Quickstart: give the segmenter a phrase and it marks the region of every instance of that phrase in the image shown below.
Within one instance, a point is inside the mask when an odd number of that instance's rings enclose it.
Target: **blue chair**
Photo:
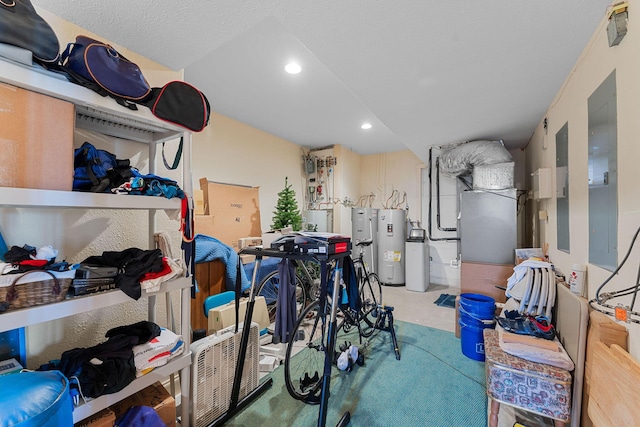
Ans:
[[[208,317],[209,310],[216,307],[224,305],[229,303],[235,299],[235,291],[226,291],[215,295],[212,295],[206,298],[203,305],[205,317],[209,318]]]

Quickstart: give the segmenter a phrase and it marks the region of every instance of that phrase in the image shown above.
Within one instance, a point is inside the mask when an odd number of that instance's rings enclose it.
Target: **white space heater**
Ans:
[[[225,413],[229,408],[230,404],[235,372],[242,335],[242,322],[234,335],[235,325],[221,330],[214,334],[201,339],[191,344],[192,360],[192,392],[191,425],[195,427],[208,426]],[[252,321],[250,329],[238,399],[242,399],[258,386],[259,372],[259,325]]]

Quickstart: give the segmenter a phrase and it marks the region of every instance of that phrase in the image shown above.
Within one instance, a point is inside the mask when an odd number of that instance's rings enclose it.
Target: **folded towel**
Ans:
[[[553,341],[534,337],[525,337],[534,340],[546,341],[551,344],[555,344],[556,349],[544,348],[550,344],[542,344],[532,345],[521,342],[512,342],[512,335],[517,335],[506,331],[497,324],[496,329],[499,335],[499,345],[504,352],[533,362],[546,364],[571,371],[576,367],[562,345],[556,337]],[[507,341],[503,338],[507,336]]]
[[[504,344],[520,344],[538,348],[551,351],[559,352],[560,350],[558,343],[554,340],[550,340],[533,336],[517,334],[506,331],[501,326],[499,333],[500,339],[502,340]],[[500,333],[501,331],[504,333]]]

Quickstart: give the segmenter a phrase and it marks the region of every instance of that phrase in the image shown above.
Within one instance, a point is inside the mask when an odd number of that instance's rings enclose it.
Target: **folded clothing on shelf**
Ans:
[[[184,343],[181,336],[165,328],[161,328],[160,335],[143,344],[133,346],[134,360],[137,372],[145,372],[150,369],[164,365],[171,359],[181,354],[184,348]]]

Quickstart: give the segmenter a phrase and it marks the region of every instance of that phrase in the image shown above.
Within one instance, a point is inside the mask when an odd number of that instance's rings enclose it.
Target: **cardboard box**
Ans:
[[[245,254],[240,254],[239,256],[242,264],[248,264],[252,262],[255,262],[256,258],[256,256],[255,255]]]
[[[212,182],[204,178],[200,178],[200,186],[204,193],[205,216],[195,216],[195,232],[211,236],[232,247],[237,251],[239,247],[239,239],[249,236],[261,236],[261,229],[259,199],[259,187],[251,187]]]
[[[262,234],[262,242],[263,248],[270,248],[272,242],[283,235],[289,234],[293,232],[293,230],[290,226],[285,228],[276,230],[271,230]]]
[[[246,247],[250,247],[261,246],[262,244],[262,238],[260,237],[244,237],[239,239],[239,249],[242,249]]]
[[[205,214],[204,191],[201,189],[195,189],[193,190],[194,210],[194,214],[197,215],[203,215]]]
[[[506,299],[505,291],[495,287],[499,286],[506,289],[508,279],[513,273],[513,265],[507,264],[497,264],[466,262],[461,262],[461,293],[475,293],[489,296],[494,298],[497,302],[504,303]]]
[[[236,321],[236,316],[235,301],[216,307],[210,309],[208,315],[208,335],[212,334],[229,326],[235,325]],[[259,324],[260,329],[268,328],[271,324],[264,296],[256,296],[255,301],[254,310],[251,321]],[[245,316],[247,301],[248,299],[244,298],[240,300],[239,318],[242,322]]]
[[[159,381],[136,393],[113,405],[111,407],[117,418],[126,412],[131,406],[148,406],[153,407],[165,424],[169,427],[176,427],[176,407],[174,399],[162,385]]]
[[[73,180],[73,140],[75,120],[75,108],[72,103],[5,84],[0,83],[0,155],[0,186],[5,187],[27,188],[71,191]]]
[[[116,417],[114,412],[110,408],[106,408],[90,417],[75,424],[74,423],[74,427],[112,427],[115,425]]]

